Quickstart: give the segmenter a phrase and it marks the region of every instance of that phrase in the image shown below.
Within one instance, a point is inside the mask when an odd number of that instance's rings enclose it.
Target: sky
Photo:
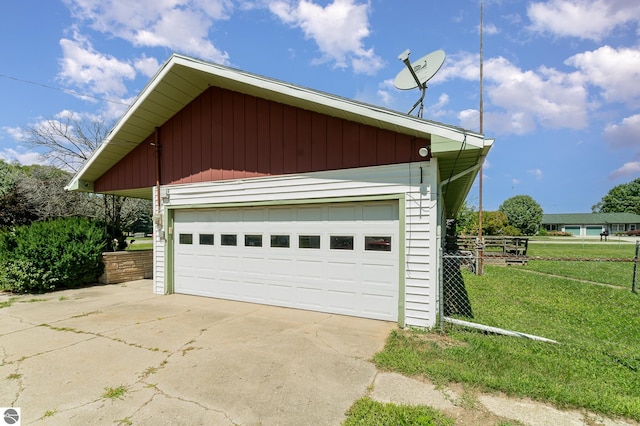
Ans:
[[[447,53],[443,66],[428,83],[422,117],[426,119],[475,131],[480,130],[480,0],[78,0],[3,0],[0,6],[0,159],[26,165],[47,163],[42,154],[28,144],[27,128],[72,116],[116,121],[167,59],[175,52],[340,96],[407,113],[420,96],[419,90],[397,90],[392,82],[405,66],[397,57],[408,48],[412,62],[440,48]],[[497,210],[505,200],[516,195],[529,195],[548,213],[587,213],[611,188],[640,178],[640,4],[637,0],[483,0],[483,12],[483,134],[496,140],[483,166],[482,210]],[[477,179],[466,202],[477,209],[481,197]]]

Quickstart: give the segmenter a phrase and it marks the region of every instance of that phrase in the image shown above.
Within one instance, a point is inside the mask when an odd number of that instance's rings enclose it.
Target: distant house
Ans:
[[[598,236],[605,231],[612,235],[618,233],[627,233],[627,232],[640,229],[640,215],[629,213],[574,213],[572,214],[544,214],[542,220],[542,227],[548,231],[561,231],[570,233],[576,236]]]

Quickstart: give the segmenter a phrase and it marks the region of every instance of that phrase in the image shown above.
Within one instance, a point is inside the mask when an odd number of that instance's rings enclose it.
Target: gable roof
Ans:
[[[93,191],[93,183],[147,138],[154,130],[166,122],[210,86],[214,86],[308,110],[407,135],[423,138],[430,138],[432,157],[438,158],[440,178],[452,180],[444,187],[447,212],[454,215],[464,200],[493,141],[485,139],[481,134],[337,96],[215,64],[180,55],[174,53],[140,93],[97,149],[67,186],[67,190]],[[119,195],[147,198],[151,198],[151,188],[126,191],[120,191]]]
[[[570,214],[543,214],[542,220],[542,224],[596,225],[607,224],[635,224],[640,223],[640,215],[629,213],[574,213]]]

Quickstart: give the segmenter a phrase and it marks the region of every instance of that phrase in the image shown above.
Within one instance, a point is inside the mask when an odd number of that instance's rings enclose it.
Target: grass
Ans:
[[[390,336],[383,350],[373,358],[379,368],[397,371],[409,375],[424,376],[438,383],[456,382],[466,384],[483,391],[498,391],[515,396],[550,402],[562,408],[581,408],[602,414],[640,420],[640,321],[640,295],[622,289],[580,282],[576,278],[618,285],[618,277],[630,278],[632,263],[625,263],[627,271],[589,269],[592,261],[570,266],[540,261],[524,268],[485,266],[485,275],[477,276],[466,272],[462,275],[473,312],[473,322],[550,338],[559,341],[557,345],[510,337],[486,334],[478,331],[447,326],[447,336],[438,336],[435,332],[395,330]],[[584,253],[588,256],[609,257],[620,253],[616,246],[587,248]],[[573,279],[549,275],[533,274],[526,268],[552,274],[562,273]],[[574,247],[549,247],[549,252],[573,251]],[[633,255],[634,246],[629,246],[624,256]]]
[[[417,406],[397,405],[389,403],[380,403],[366,397],[357,400],[347,412],[347,420],[342,424],[345,426],[379,426],[398,425],[435,426],[454,426],[454,420],[440,413],[436,410],[430,407],[424,406]]]
[[[579,258],[594,259],[615,258],[622,259],[620,258],[632,259],[635,255],[635,243],[590,243],[586,244],[574,243],[553,243],[533,242],[528,245],[527,255],[531,257],[539,256],[544,257]]]
[[[0,309],[9,307],[15,302],[20,299],[18,298],[20,297],[10,297],[9,299],[4,301],[0,302]]]
[[[116,388],[105,388],[105,392],[102,396],[102,398],[109,399],[123,399],[127,391],[128,390],[126,386],[121,385]]]
[[[136,251],[153,250],[153,239],[150,237],[140,237],[138,238],[129,238],[128,241],[130,242],[135,239],[136,243],[134,244],[128,244],[126,251]]]

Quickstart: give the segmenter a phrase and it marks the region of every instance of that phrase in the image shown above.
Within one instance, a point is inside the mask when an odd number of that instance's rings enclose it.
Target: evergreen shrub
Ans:
[[[104,229],[99,224],[83,218],[64,218],[56,220],[37,222],[0,233],[0,287],[16,293],[41,293],[63,289],[80,287],[84,285],[96,283],[104,268],[101,258],[106,239]]]

